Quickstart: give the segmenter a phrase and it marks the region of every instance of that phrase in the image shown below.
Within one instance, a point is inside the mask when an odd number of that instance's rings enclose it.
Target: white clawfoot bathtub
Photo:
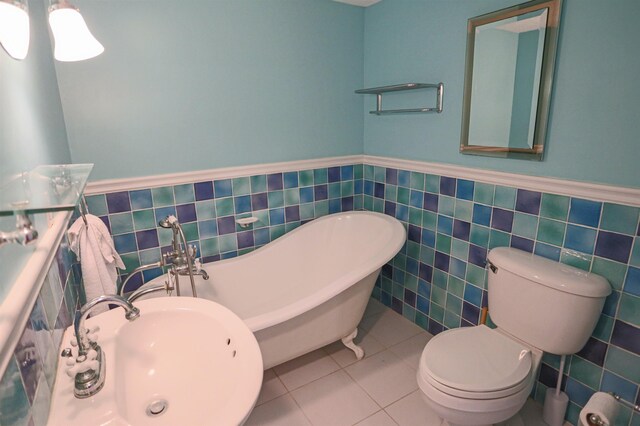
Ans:
[[[396,255],[405,243],[406,231],[400,222],[389,216],[377,213],[356,211],[329,215],[312,221],[288,233],[263,247],[245,255],[203,265],[211,278],[205,281],[200,275],[195,277],[198,297],[213,300],[227,307],[243,319],[256,336],[262,352],[265,370],[340,339],[361,358],[365,353],[352,342],[381,267]],[[181,277],[181,295],[191,295],[188,277]],[[144,286],[156,284],[167,278],[162,275]]]

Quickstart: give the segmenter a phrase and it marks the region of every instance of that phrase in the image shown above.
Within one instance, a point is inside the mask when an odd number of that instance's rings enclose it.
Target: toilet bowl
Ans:
[[[417,379],[424,401],[442,418],[447,420],[450,425],[490,425],[508,419],[517,413],[524,404],[532,389],[541,358],[542,352],[523,343],[503,332],[482,326],[453,329],[439,334],[429,341],[421,356],[417,375]]]
[[[442,332],[431,339],[424,348],[416,378],[424,400],[448,425],[489,425],[510,419],[523,407],[536,379],[543,352],[563,355],[578,352],[584,345],[593,331],[607,296],[612,292],[607,280],[599,276],[513,248],[500,247],[490,250],[488,257],[488,287],[489,315],[498,328],[492,329],[484,325],[454,329]]]

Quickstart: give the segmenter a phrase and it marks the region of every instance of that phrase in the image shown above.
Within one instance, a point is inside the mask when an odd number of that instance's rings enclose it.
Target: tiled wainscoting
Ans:
[[[196,245],[202,263],[233,257],[253,250],[296,228],[302,223],[330,213],[362,209],[363,165],[359,164],[316,169],[258,175],[136,190],[86,196],[89,212],[101,218],[111,230],[115,245],[126,266],[126,274],[142,264],[149,264],[159,261],[163,252],[171,249],[172,230],[157,227],[157,221],[169,215],[175,215],[181,223],[188,242]],[[127,292],[163,273],[158,267],[133,277],[127,285]],[[235,223],[235,219],[254,215],[259,220],[245,230]]]
[[[65,237],[58,249],[54,260],[48,272],[20,340],[0,382],[0,425],[5,426],[31,425],[44,426],[47,422],[62,336],[65,329],[72,324],[74,313],[78,304],[81,288],[80,268],[75,263],[75,256],[70,252]]]
[[[186,184],[95,194],[86,197],[90,212],[101,217],[110,228],[117,248],[129,271],[137,266],[158,261],[163,251],[169,249],[171,232],[157,227],[156,222],[169,214],[175,214],[183,225],[188,240],[196,245],[205,262],[236,256],[260,247],[307,221],[330,213],[361,209],[382,212],[396,217],[407,226],[409,240],[399,255],[384,267],[373,296],[433,334],[449,328],[478,324],[481,308],[487,304],[485,259],[489,249],[500,246],[511,246],[606,276],[615,291],[607,301],[593,337],[579,354],[569,357],[564,373],[564,388],[571,400],[566,418],[575,424],[580,409],[596,390],[615,391],[627,400],[640,402],[638,387],[640,380],[640,251],[639,208],[625,205],[491,184],[448,176],[371,165],[366,163],[345,165],[194,182]],[[533,396],[541,402],[548,387],[555,385],[560,357],[546,355]],[[640,416],[623,407],[618,425],[640,424]],[[155,268],[131,280],[130,290],[159,275],[161,271]],[[247,230],[237,226],[234,219],[252,215],[259,220]]]
[[[511,246],[603,275],[611,284],[614,291],[608,298],[594,334],[581,352],[568,358],[564,373],[563,387],[570,397],[567,419],[576,425],[580,409],[596,390],[614,391],[629,401],[640,402],[638,387],[640,380],[640,250],[639,208],[632,207],[441,176],[365,165],[364,170],[364,209],[391,214],[408,224],[408,241],[405,249],[383,269],[381,280],[373,295],[382,302],[434,334],[444,329],[478,324],[481,308],[487,305],[487,276],[485,265],[488,249],[500,246]],[[547,388],[556,384],[560,357],[546,355],[533,397],[542,403]],[[640,424],[640,414],[632,418],[630,409],[623,408],[616,425]]]

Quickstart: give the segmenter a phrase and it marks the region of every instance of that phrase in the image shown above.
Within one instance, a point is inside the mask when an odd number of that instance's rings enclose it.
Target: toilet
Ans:
[[[495,424],[511,418],[522,408],[534,385],[543,353],[547,352],[560,355],[576,353],[583,347],[594,330],[606,298],[612,292],[609,284],[603,277],[513,248],[500,247],[491,250],[488,256],[488,281],[489,311],[492,321],[498,328],[492,329],[484,325],[447,330],[433,337],[426,345],[421,356],[417,376],[417,380],[424,401],[451,426],[460,425],[478,426]]]

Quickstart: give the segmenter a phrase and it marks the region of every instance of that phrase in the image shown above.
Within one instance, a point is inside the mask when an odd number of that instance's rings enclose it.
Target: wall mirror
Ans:
[[[461,141],[460,151],[465,154],[537,160],[542,159],[546,135],[561,8],[561,0],[536,0],[469,19],[467,30],[467,45]]]

